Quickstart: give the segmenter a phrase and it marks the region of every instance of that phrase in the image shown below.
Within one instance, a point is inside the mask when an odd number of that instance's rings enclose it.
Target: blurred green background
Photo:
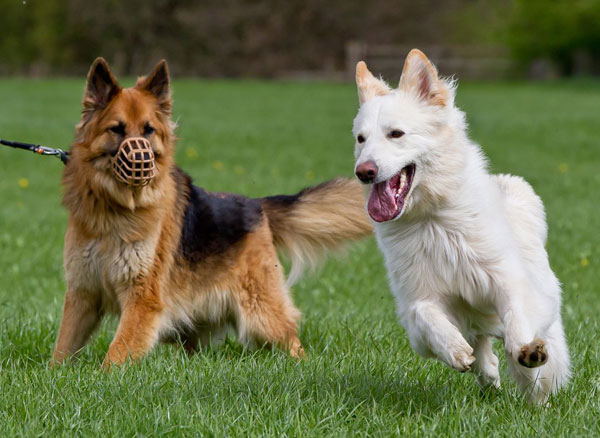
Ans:
[[[566,75],[600,74],[600,0],[422,0],[418,1],[394,0],[208,0],[200,2],[188,0],[0,0],[0,74],[43,75],[47,74],[78,75],[85,72],[93,59],[100,54],[108,59],[119,74],[136,74],[147,69],[160,58],[167,57],[173,71],[177,75],[276,77],[319,77],[345,79],[350,77],[358,55],[378,64],[378,71],[394,71],[411,46],[424,48],[445,74],[457,74],[463,78],[535,77],[544,78]]]

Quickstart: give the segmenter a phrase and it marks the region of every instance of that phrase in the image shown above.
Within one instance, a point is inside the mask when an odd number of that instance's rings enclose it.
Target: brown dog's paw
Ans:
[[[294,339],[290,342],[289,349],[289,353],[291,357],[297,360],[299,360],[305,358],[305,352],[300,342],[296,337],[295,339]]]
[[[535,339],[535,340],[521,348],[519,353],[518,360],[519,364],[525,367],[529,368],[533,368],[538,367],[546,363],[548,359],[548,354],[546,350],[544,341],[540,339]]]

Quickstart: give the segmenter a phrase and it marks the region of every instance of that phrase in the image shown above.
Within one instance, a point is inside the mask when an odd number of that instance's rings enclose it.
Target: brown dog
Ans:
[[[188,350],[194,351],[228,326],[233,326],[242,342],[277,345],[288,350],[293,357],[302,356],[302,347],[297,336],[298,311],[292,302],[276,252],[276,247],[288,250],[293,262],[312,262],[325,249],[339,246],[344,240],[361,238],[373,231],[364,211],[364,197],[358,183],[343,179],[336,179],[302,191],[296,195],[250,199],[234,194],[210,193],[192,185],[190,178],[174,164],[174,125],[170,119],[172,103],[166,62],[160,62],[148,77],[139,79],[134,87],[122,90],[105,61],[100,58],[94,62],[88,75],[81,120],[77,127],[71,158],[64,172],[64,205],[69,211],[64,254],[67,284],[63,316],[53,360],[56,365],[83,347],[106,312],[120,315],[119,325],[103,364],[108,366],[139,358],[149,351],[158,340],[169,341],[179,339]],[[128,155],[123,152],[125,143],[140,145],[141,151]]]

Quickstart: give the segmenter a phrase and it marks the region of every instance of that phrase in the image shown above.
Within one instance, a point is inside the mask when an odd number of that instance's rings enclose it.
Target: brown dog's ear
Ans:
[[[438,74],[436,68],[429,60],[424,53],[417,49],[412,49],[407,56],[398,88],[408,91],[414,91],[422,99],[433,105],[445,106],[449,97],[449,91],[447,86],[443,81],[438,78]]]
[[[93,63],[88,74],[83,103],[83,108],[84,112],[92,111],[98,109],[104,108],[110,101],[121,89],[107,62],[103,58],[99,57]]]
[[[137,89],[148,91],[155,96],[162,111],[170,116],[172,104],[170,89],[170,78],[166,60],[162,59],[148,76],[138,79],[136,86]]]
[[[356,72],[356,82],[358,91],[359,103],[361,105],[365,102],[373,97],[387,94],[391,91],[385,82],[374,77],[368,69],[366,64],[363,60],[357,63]]]

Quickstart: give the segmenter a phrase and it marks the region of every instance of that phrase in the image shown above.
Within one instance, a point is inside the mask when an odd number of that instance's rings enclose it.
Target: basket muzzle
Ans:
[[[124,140],[120,145],[115,155],[112,159],[112,170],[117,180],[131,187],[141,187],[147,185],[154,177],[156,173],[155,157],[149,141],[143,137],[131,137]]]

